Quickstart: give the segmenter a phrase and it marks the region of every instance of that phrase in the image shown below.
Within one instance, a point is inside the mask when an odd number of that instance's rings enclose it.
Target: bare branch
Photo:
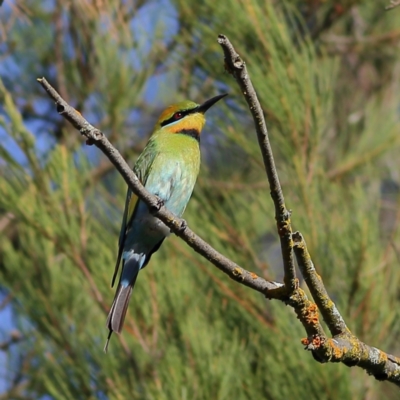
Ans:
[[[225,58],[225,67],[229,73],[233,75],[241,89],[253,117],[258,140],[262,155],[270,187],[270,193],[274,203],[275,209],[275,217],[280,238],[281,248],[285,274],[284,279],[285,286],[289,294],[293,293],[299,284],[296,277],[292,246],[292,230],[290,220],[291,214],[286,208],[282,191],[274,161],[273,155],[269,140],[268,133],[262,109],[257,97],[255,90],[249,77],[245,63],[237,53],[227,37],[223,35],[218,35],[218,42],[221,46],[223,50]]]
[[[171,230],[171,231],[184,240],[187,244],[234,280],[259,292],[270,298],[282,298],[286,296],[282,289],[283,285],[275,282],[270,282],[244,269],[217,251],[192,231],[187,225],[185,220],[178,218],[161,204],[159,199],[147,191],[117,150],[111,144],[102,132],[94,127],[78,112],[64,101],[54,88],[49,84],[45,78],[42,78],[37,80],[56,103],[57,111],[87,138],[87,144],[96,146],[106,155],[119,172],[133,192],[148,206],[153,215],[165,223]]]
[[[400,0],[391,0],[390,4],[387,6],[385,8],[386,11],[390,10],[400,5]]]
[[[400,386],[400,359],[361,342],[350,332],[336,307],[331,300],[320,278],[316,273],[304,240],[299,233],[292,234],[290,219],[290,212],[286,209],[268,137],[267,129],[262,110],[244,64],[227,38],[221,34],[218,40],[224,51],[225,57],[225,65],[228,71],[233,74],[242,90],[253,117],[275,208],[275,214],[280,239],[285,271],[285,285],[267,281],[244,269],[218,252],[191,230],[183,219],[177,218],[162,205],[157,197],[150,194],[143,186],[117,150],[112,146],[104,134],[90,124],[73,108],[67,104],[44,78],[38,80],[50,96],[56,103],[57,111],[87,138],[87,144],[94,144],[105,154],[120,173],[133,192],[148,205],[151,212],[162,221],[178,236],[184,240],[187,244],[234,280],[263,294],[268,298],[279,299],[292,307],[307,333],[307,338],[301,340],[307,350],[311,351],[318,362],[341,362],[349,366],[358,365],[379,380],[387,380]],[[310,301],[303,290],[299,288],[295,274],[293,249],[303,275],[317,304]],[[319,309],[334,337],[330,339],[326,336],[319,320]]]
[[[293,234],[294,250],[299,268],[311,293],[313,298],[319,309],[330,331],[333,336],[345,334],[350,332],[334,303],[328,294],[321,278],[316,271],[310,255],[308,252],[305,241],[300,232],[296,232]]]
[[[317,341],[322,343],[324,348],[322,352],[318,351],[318,361],[323,362],[341,362],[348,366],[358,366],[362,368],[379,380],[387,380],[400,386],[400,359],[368,345],[362,342],[354,335],[350,332],[338,310],[328,294],[323,284],[321,277],[316,272],[306,245],[306,244],[300,232],[293,233],[294,246],[294,250],[299,267],[314,299],[319,308],[322,315],[330,330],[334,337],[326,342],[326,338],[309,338],[302,342],[307,346],[311,343]]]
[[[321,279],[317,274],[303,239],[300,233],[292,234],[289,211],[285,207],[283,194],[280,185],[270,145],[264,116],[248,74],[245,64],[235,50],[227,37],[219,34],[218,41],[223,49],[225,57],[225,67],[236,79],[248,104],[254,120],[256,130],[275,207],[277,225],[280,238],[285,271],[285,287],[288,292],[289,299],[287,303],[294,308],[307,333],[308,337],[302,341],[307,350],[312,351],[315,359],[320,362],[342,362],[346,365],[351,366],[358,365],[379,380],[388,380],[400,386],[400,359],[363,343],[351,333],[335,305],[329,297]],[[302,290],[297,287],[297,281],[295,277],[293,254],[294,250],[298,264],[316,304],[309,301]],[[326,338],[319,320],[320,311],[334,338]]]
[[[120,173],[133,192],[143,201],[147,204],[151,212],[162,221],[178,236],[197,252],[234,280],[263,294],[270,299],[278,299],[292,306],[303,325],[309,337],[326,338],[323,329],[318,320],[314,318],[314,314],[317,309],[316,305],[309,301],[304,291],[298,288],[293,293],[288,294],[287,289],[280,283],[268,281],[244,269],[218,252],[191,230],[183,219],[178,218],[161,205],[159,199],[147,191],[117,150],[113,147],[104,134],[94,127],[77,111],[65,102],[44,77],[37,80],[56,103],[57,111],[87,138],[87,143],[96,145],[109,159]],[[313,345],[309,344],[307,349],[314,350]],[[318,351],[323,351],[324,347],[320,346]]]

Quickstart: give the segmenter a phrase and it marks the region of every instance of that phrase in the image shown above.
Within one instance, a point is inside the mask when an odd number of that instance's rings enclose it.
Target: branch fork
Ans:
[[[263,112],[250,78],[245,64],[226,36],[218,35],[218,42],[221,46],[225,57],[224,64],[226,69],[235,79],[241,89],[254,121],[255,128],[270,188],[270,192],[275,208],[275,214],[284,267],[284,283],[268,281],[243,268],[220,253],[192,231],[184,220],[175,216],[154,196],[147,191],[117,150],[111,144],[103,133],[93,126],[76,110],[68,104],[43,77],[37,80],[56,103],[57,111],[77,129],[87,139],[87,144],[96,146],[104,153],[119,172],[133,192],[147,205],[154,215],[158,218],[194,250],[235,281],[261,293],[268,299],[278,299],[293,308],[308,336],[301,341],[305,349],[311,351],[315,359],[320,363],[333,362],[341,362],[348,366],[359,366],[379,380],[387,380],[400,386],[400,359],[362,342],[350,331],[339,311],[330,297],[320,277],[316,271],[304,239],[301,233],[292,231],[291,222],[291,211],[286,208],[282,190],[276,169]],[[296,273],[294,259],[295,258],[314,301],[309,300],[304,290],[300,288]],[[326,336],[320,321],[320,314],[333,337]],[[391,8],[400,3],[392,1]]]

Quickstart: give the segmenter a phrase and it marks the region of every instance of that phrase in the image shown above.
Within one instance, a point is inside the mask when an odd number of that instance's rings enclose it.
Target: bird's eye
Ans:
[[[175,120],[177,120],[181,119],[183,115],[182,114],[181,112],[178,112],[173,115],[173,116]]]

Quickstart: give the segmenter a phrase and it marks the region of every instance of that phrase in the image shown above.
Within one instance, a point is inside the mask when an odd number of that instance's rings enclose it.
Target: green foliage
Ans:
[[[231,282],[174,236],[167,240],[137,281],[122,336],[113,338],[107,356],[102,350],[107,333],[105,319],[114,294],[109,286],[116,256],[118,232],[126,188],[124,183],[97,150],[83,146],[77,133],[60,118],[34,78],[43,75],[52,80],[62,94],[108,136],[130,162],[134,162],[161,108],[185,97],[200,102],[223,90],[231,93],[225,105],[221,103],[211,112],[202,140],[204,160],[199,182],[184,217],[192,228],[217,249],[247,269],[269,279],[280,280],[282,275],[273,209],[252,122],[237,85],[223,67],[223,55],[215,39],[218,33],[226,34],[244,58],[265,112],[274,152],[288,207],[293,210],[293,225],[303,233],[317,269],[348,324],[362,341],[391,353],[400,352],[397,340],[400,333],[398,300],[400,283],[398,240],[399,216],[398,109],[398,10],[383,14],[383,3],[365,1],[281,2],[255,0],[147,2],[71,2],[70,7],[56,1],[53,7],[34,0],[22,2],[24,7],[8,11],[15,24],[4,25],[5,45],[18,69],[0,71],[1,140],[0,147],[0,279],[2,293],[10,297],[14,323],[24,336],[5,353],[8,367],[6,398],[103,399],[303,399],[398,398],[395,386],[374,381],[359,369],[332,364],[321,365],[303,350],[300,340],[305,334],[291,309]],[[0,324],[1,339],[7,340],[10,328]]]

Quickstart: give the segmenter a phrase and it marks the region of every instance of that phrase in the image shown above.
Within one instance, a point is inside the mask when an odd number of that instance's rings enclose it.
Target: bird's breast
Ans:
[[[195,183],[197,178],[198,170],[193,164],[184,157],[175,157],[164,161],[160,167],[160,172],[158,175],[154,174],[149,178],[146,187],[152,193],[158,196],[162,200],[163,200],[166,207],[177,216],[181,216],[189,200],[194,188]]]
[[[193,138],[185,137],[181,140],[177,137],[173,137],[169,139],[177,142],[164,147],[160,145],[157,149],[158,153],[152,164],[145,183],[145,188],[151,193],[157,196],[163,201],[166,208],[178,217],[182,216],[192,194],[200,167],[200,156],[198,144]],[[169,228],[157,218],[151,215],[146,204],[140,201],[137,209],[130,229],[127,235],[126,248],[138,251],[152,246],[163,238],[170,234]]]

